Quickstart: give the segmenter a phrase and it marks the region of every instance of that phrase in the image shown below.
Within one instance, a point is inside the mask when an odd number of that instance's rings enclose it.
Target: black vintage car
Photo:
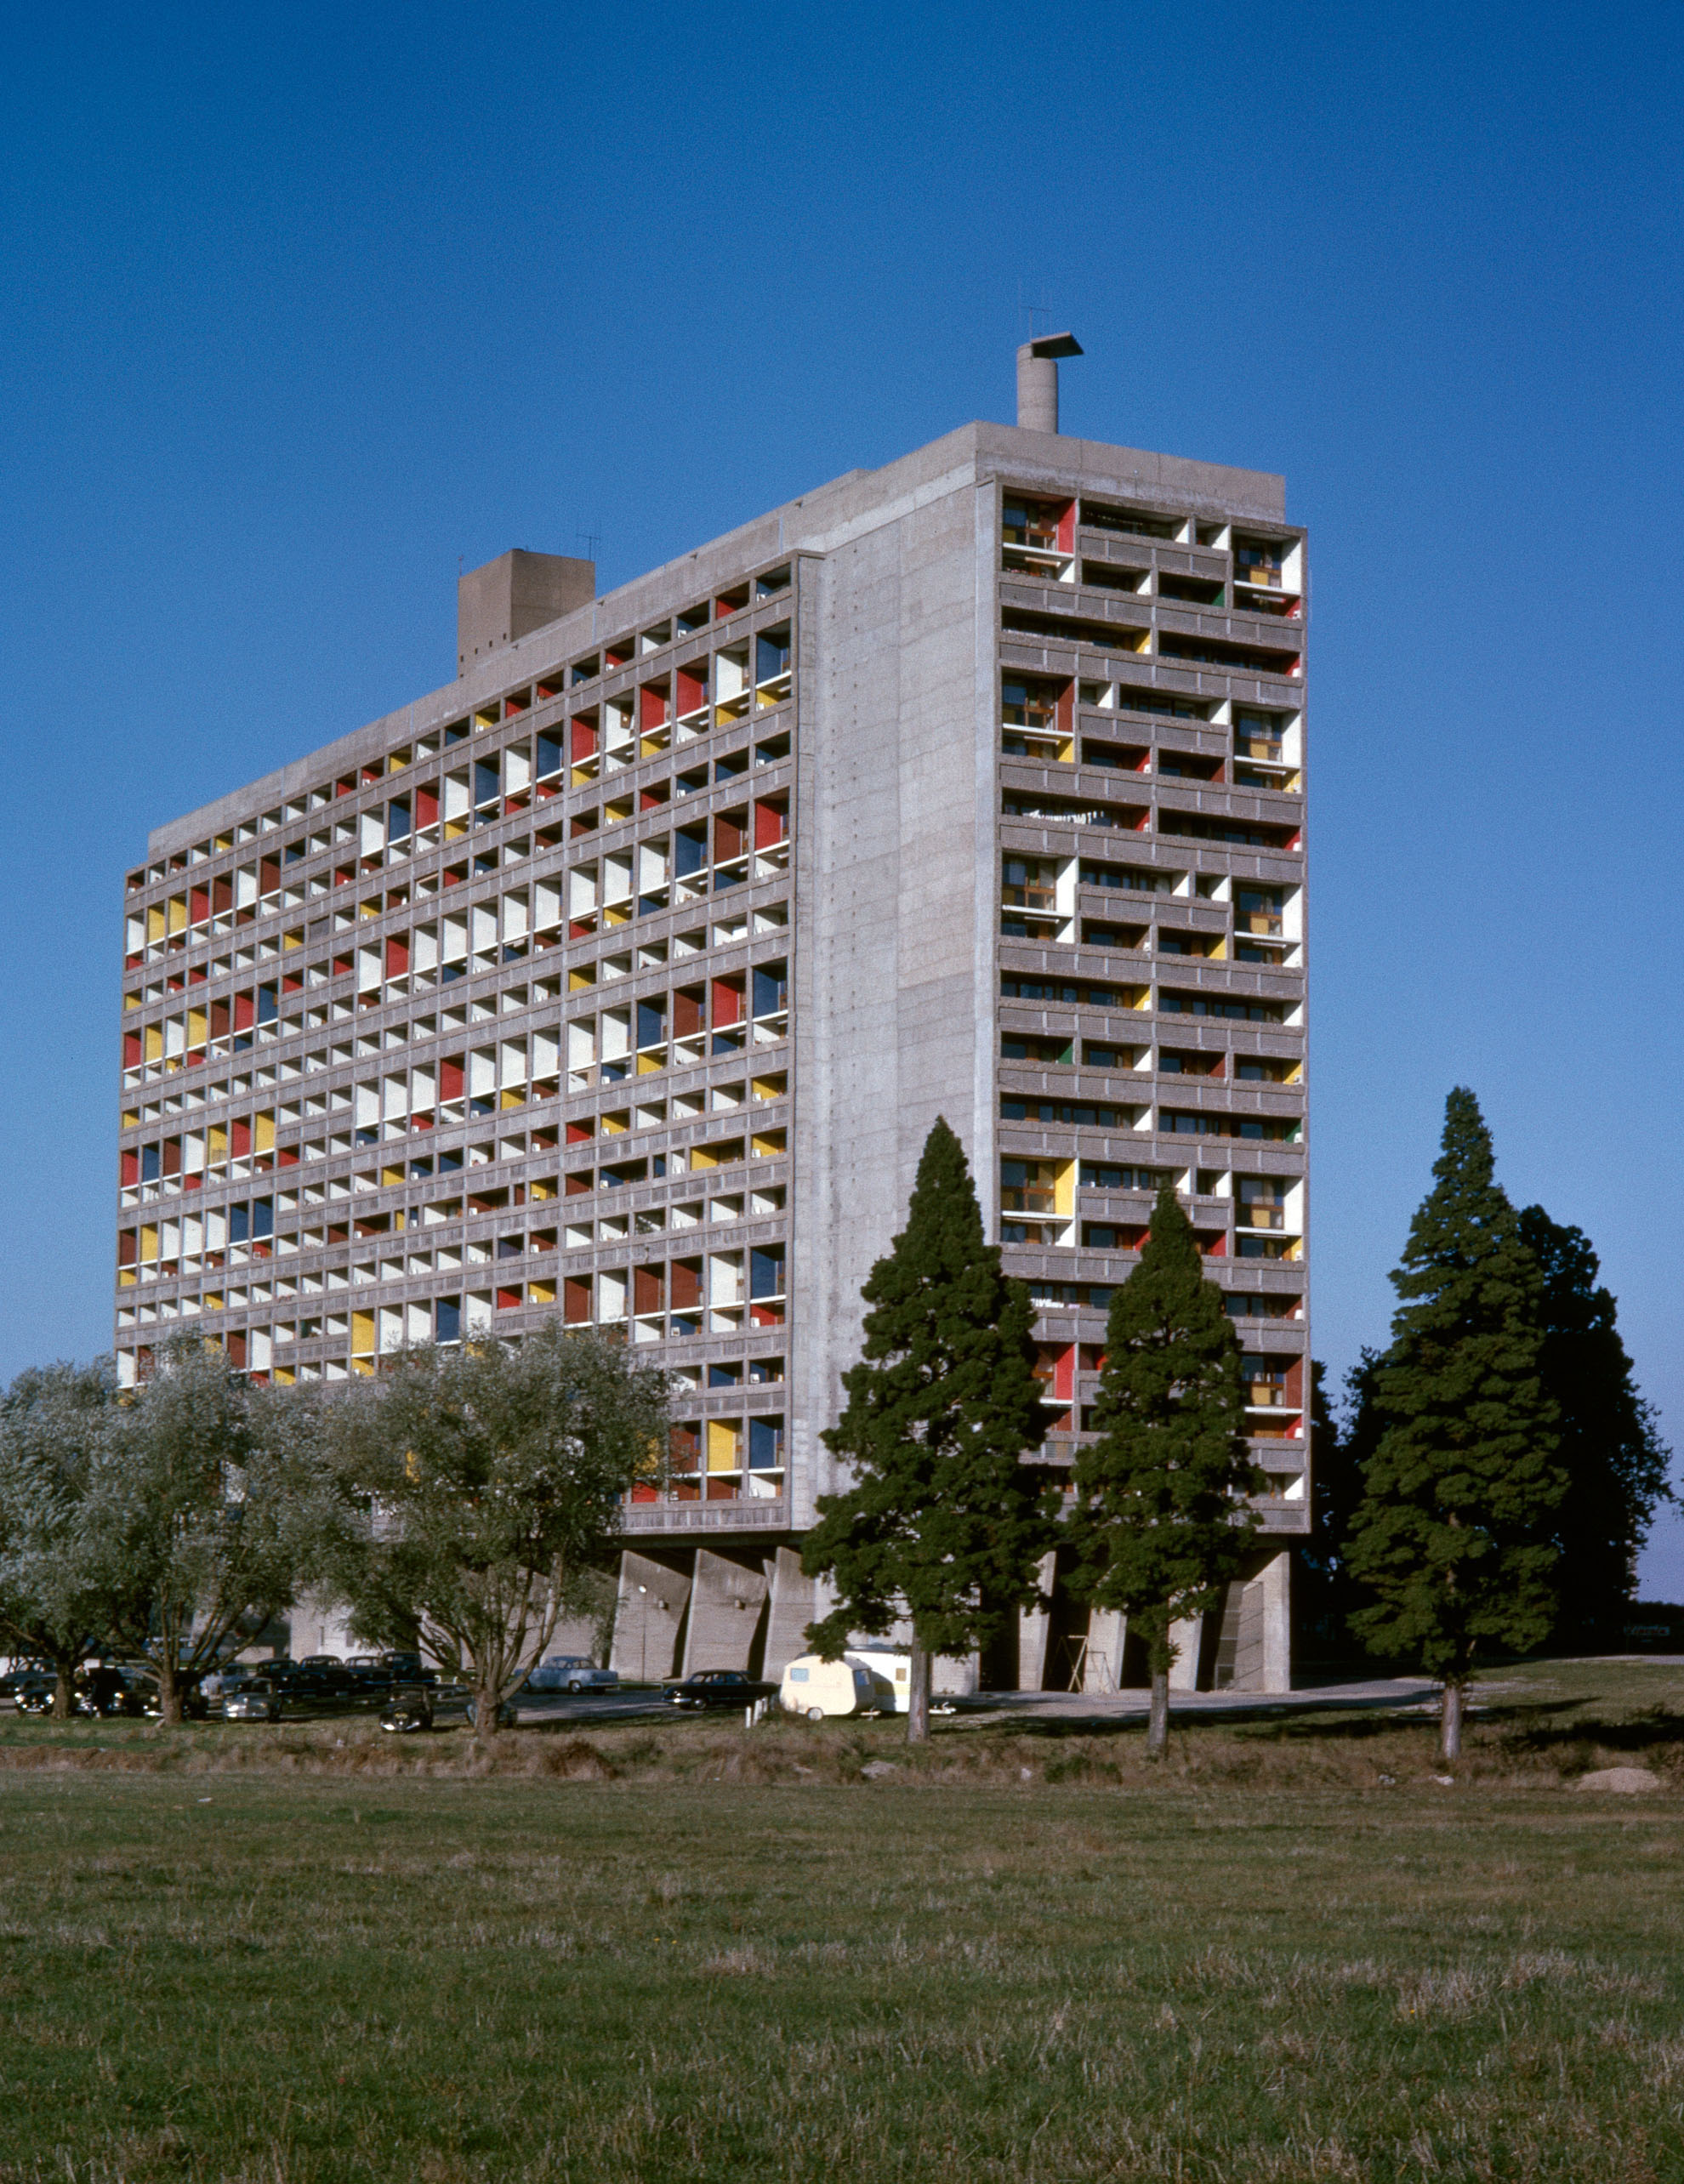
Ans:
[[[759,1699],[777,1695],[778,1684],[750,1679],[743,1671],[720,1669],[698,1671],[667,1688],[670,1703],[682,1710],[746,1708]]]

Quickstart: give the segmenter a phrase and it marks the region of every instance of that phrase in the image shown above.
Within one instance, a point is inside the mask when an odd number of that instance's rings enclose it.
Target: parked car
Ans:
[[[778,1695],[782,1709],[815,1721],[829,1717],[906,1711],[909,1688],[909,1660],[907,1655],[850,1649],[837,1661],[827,1661],[814,1653],[800,1657],[785,1667]]]
[[[380,1728],[392,1733],[411,1733],[475,1719],[471,1689],[458,1681],[444,1680],[430,1671],[425,1677],[394,1678],[380,1715]],[[509,1721],[512,1721],[514,1710],[504,1704]]]
[[[219,1706],[225,1692],[248,1680],[255,1671],[254,1665],[230,1661],[213,1669],[202,1679],[200,1689],[213,1707]]]
[[[403,1734],[430,1731],[435,1723],[430,1687],[418,1681],[394,1681],[380,1715],[379,1726],[384,1732]]]
[[[704,1710],[715,1708],[744,1708],[760,1698],[776,1696],[780,1687],[776,1684],[751,1679],[742,1671],[733,1669],[708,1669],[696,1672],[686,1680],[668,1686],[669,1702],[682,1710]]]
[[[15,1663],[0,1680],[0,1698],[15,1700],[17,1692],[20,1686],[43,1675],[51,1677],[54,1672],[49,1663],[42,1660],[31,1659]]]
[[[253,1678],[226,1686],[222,1696],[222,1712],[225,1721],[251,1720],[274,1721],[281,1719],[282,1692],[267,1678]]]
[[[599,1666],[587,1657],[558,1655],[547,1658],[527,1678],[525,1688],[535,1692],[564,1691],[576,1694],[587,1692],[617,1690],[620,1681],[616,1670]]]
[[[20,1676],[14,1685],[12,1693],[14,1707],[18,1712],[33,1715],[46,1715],[52,1712],[57,1680],[52,1672],[30,1671]]]
[[[327,1652],[304,1657],[300,1665],[310,1669],[339,1669],[349,1665],[339,1657]]]

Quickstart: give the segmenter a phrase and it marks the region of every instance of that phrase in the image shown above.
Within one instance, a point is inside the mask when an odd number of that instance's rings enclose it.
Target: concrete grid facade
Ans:
[[[1308,1528],[1304,1033],[1304,547],[1276,477],[980,423],[873,472],[855,472],[599,599],[589,564],[515,554],[464,580],[456,683],[155,833],[127,884],[116,1341],[126,1377],[182,1322],[214,1327],[244,1370],[282,1382],[348,1378],[405,1340],[520,1331],[545,1315],[617,1329],[674,1376],[673,1481],[631,1501],[614,1656],[623,1674],[784,1662],[817,1603],[798,1565],[816,1496],[841,1483],[821,1441],[858,1345],[861,1281],[899,1227],[927,1129],[942,1113],[965,1141],[990,1230],[1037,1297],[1049,1463],[1067,1465],[1092,1401],[1110,1290],[1132,1265],[1160,1177],[1181,1192],[1246,1349],[1268,1552],[1184,1652],[1180,1678],[1277,1687],[1286,1681],[1286,1546]],[[1126,1632],[1070,1602],[1050,1566],[1051,1614],[1023,1618],[1016,1657],[981,1665],[994,1683],[1103,1684],[1129,1674]]]

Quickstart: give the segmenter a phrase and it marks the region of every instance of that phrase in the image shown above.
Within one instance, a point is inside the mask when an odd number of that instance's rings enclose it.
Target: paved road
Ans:
[[[625,1689],[601,1693],[572,1695],[563,1692],[524,1692],[515,1702],[517,1726],[571,1721],[587,1723],[621,1720],[643,1715],[674,1715],[675,1710],[659,1689]]]

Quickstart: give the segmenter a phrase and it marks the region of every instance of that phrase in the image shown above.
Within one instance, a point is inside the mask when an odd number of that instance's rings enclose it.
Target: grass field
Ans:
[[[4,2184],[252,2179],[252,2184],[733,2179],[1088,2184],[1090,2179],[1684,2179],[1684,1674],[1663,1667],[1552,1664],[1499,1678],[1456,1783],[1434,1781],[1431,1726],[1367,1715],[1198,1726],[1157,1772],[1140,1761],[1138,1726],[1097,1735],[957,1720],[913,1765],[890,1726],[730,1731],[703,1723],[509,1738],[488,1765],[457,1734],[396,1750],[361,1733],[11,1722],[0,1730],[0,2170]],[[1562,1778],[1606,1759],[1653,1766],[1666,1786],[1642,1800],[1577,1794]],[[873,1755],[900,1763],[892,1777],[861,1778]]]

